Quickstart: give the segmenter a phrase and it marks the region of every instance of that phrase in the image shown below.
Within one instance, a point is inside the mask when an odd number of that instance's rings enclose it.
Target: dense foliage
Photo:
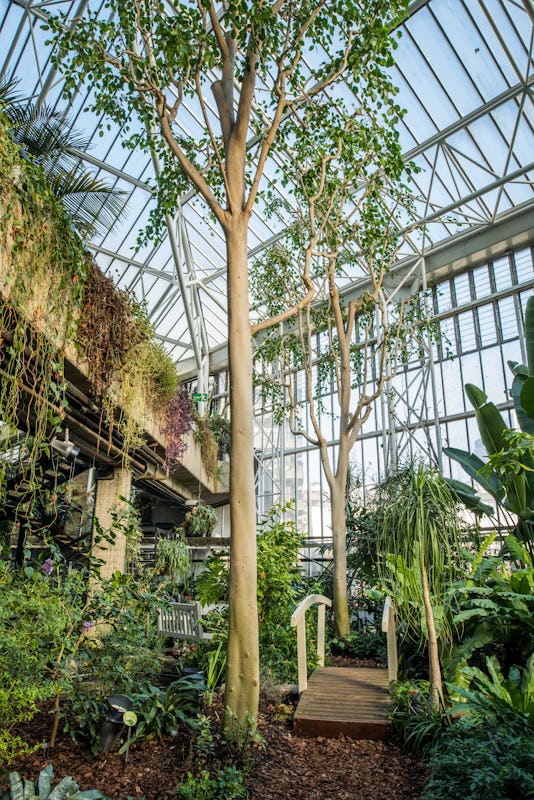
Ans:
[[[258,526],[258,609],[262,674],[264,679],[286,682],[294,680],[297,666],[295,629],[290,626],[290,618],[298,603],[307,593],[298,561],[303,538],[293,520],[283,518],[291,505],[275,505],[264,517]],[[203,605],[226,603],[228,586],[228,554],[215,553],[206,560],[205,567],[196,580],[196,595]],[[226,637],[226,614],[218,612],[212,622],[216,632],[214,641],[204,648],[208,653],[217,649],[219,640]],[[314,636],[310,619],[310,638],[313,643]],[[209,665],[209,656],[205,661]]]
[[[531,728],[518,729],[503,725],[484,725],[461,721],[448,728],[440,738],[432,752],[429,762],[431,776],[421,795],[421,800],[516,800],[525,800],[534,796],[534,736]]]

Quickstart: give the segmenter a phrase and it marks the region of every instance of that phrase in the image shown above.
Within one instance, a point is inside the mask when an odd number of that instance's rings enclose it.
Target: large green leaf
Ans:
[[[504,432],[509,429],[494,403],[487,402],[479,407],[475,407],[475,412],[482,441],[486,450],[489,455],[499,452],[507,446],[504,437]]]
[[[465,391],[468,398],[475,409],[478,409],[488,401],[487,395],[480,389],[474,385],[469,383],[465,385]]]
[[[524,324],[525,330],[525,337],[527,357],[527,362],[529,370],[529,375],[534,377],[534,296],[532,296],[528,300],[526,306]]]
[[[479,485],[500,502],[504,499],[505,493],[504,487],[497,475],[493,473],[488,477],[480,474],[480,470],[484,468],[485,462],[474,454],[455,448],[447,447],[442,450],[445,454],[460,464],[469,476],[473,478]],[[471,489],[468,485],[458,481],[459,487],[454,487],[457,492],[460,490],[466,491],[462,488]]]
[[[508,360],[507,362],[508,366],[515,376],[516,375],[526,377],[529,375],[528,368],[527,366],[514,361]]]
[[[518,422],[522,431],[530,434],[534,434],[534,418],[526,413],[521,400],[521,391],[528,377],[527,368],[523,365],[519,365],[523,371],[514,370],[515,376],[512,384],[511,393]]]
[[[521,406],[528,418],[532,420],[534,426],[534,377],[529,376],[524,381],[520,393],[520,400]]]
[[[486,515],[491,516],[494,514],[494,510],[490,505],[483,503],[478,495],[471,486],[455,479],[445,477],[444,479],[453,493],[469,510],[478,515]]]

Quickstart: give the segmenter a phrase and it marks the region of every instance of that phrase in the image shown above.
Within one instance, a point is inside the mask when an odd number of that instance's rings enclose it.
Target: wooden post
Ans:
[[[396,634],[396,624],[395,613],[393,603],[390,597],[386,597],[382,618],[382,631],[386,633],[387,639],[387,651],[388,677],[390,684],[396,683],[398,674],[398,658]]]
[[[299,696],[307,687],[307,665],[306,642],[305,613],[314,604],[319,603],[318,616],[317,652],[319,665],[324,667],[325,639],[325,606],[332,606],[331,600],[323,595],[308,595],[296,608],[291,617],[291,626],[297,627],[297,651],[298,673],[298,686]]]

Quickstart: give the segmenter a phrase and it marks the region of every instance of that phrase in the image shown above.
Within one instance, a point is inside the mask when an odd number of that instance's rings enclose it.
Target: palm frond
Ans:
[[[87,234],[99,233],[104,234],[116,223],[117,219],[124,211],[126,203],[125,193],[111,188],[103,181],[86,172],[79,165],[67,172],[56,167],[53,172],[48,178],[52,189],[57,197],[61,199],[65,208],[70,215],[77,229]]]
[[[104,235],[116,222],[127,206],[125,193],[113,188],[84,169],[78,151],[85,151],[89,145],[88,139],[76,131],[66,116],[46,105],[38,106],[26,103],[15,90],[16,81],[5,77],[0,83],[0,104],[10,123],[10,136],[19,147],[22,155],[40,165],[53,192],[61,200],[75,227],[83,237],[99,233]]]

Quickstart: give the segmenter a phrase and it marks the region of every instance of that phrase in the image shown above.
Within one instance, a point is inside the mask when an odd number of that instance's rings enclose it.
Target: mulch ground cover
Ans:
[[[257,749],[249,786],[250,800],[417,800],[426,779],[425,765],[404,752],[392,742],[353,740],[343,737],[336,739],[299,739],[291,734],[291,705],[286,698],[283,704],[262,700],[258,728],[266,746]],[[41,750],[12,763],[9,769],[18,771],[23,777],[35,779],[42,768],[52,762],[55,777],[54,783],[65,775],[71,775],[83,789],[97,788],[110,800],[141,800],[170,800],[175,797],[176,785],[193,769],[194,755],[191,747],[192,733],[183,728],[177,736],[136,743],[130,749],[127,764],[124,756],[114,753],[93,755],[87,743],[76,743],[64,735],[60,736],[53,751],[45,753]],[[24,729],[25,738],[38,744],[49,738],[51,720],[50,714],[43,710]],[[220,720],[222,703],[214,703],[206,712],[216,720]],[[0,767],[0,790],[8,787],[7,770]]]

